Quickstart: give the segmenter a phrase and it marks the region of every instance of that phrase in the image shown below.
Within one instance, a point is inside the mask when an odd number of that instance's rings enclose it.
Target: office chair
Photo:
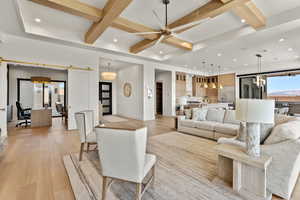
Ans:
[[[21,103],[17,101],[16,103],[17,111],[17,115],[18,121],[21,121],[17,123],[16,127],[23,126],[21,125],[25,124],[25,128],[26,126],[27,128],[28,124],[31,124],[31,110],[33,109],[29,108],[24,109]]]

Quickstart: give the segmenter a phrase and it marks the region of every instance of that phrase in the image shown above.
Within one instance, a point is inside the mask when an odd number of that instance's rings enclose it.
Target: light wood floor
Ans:
[[[79,141],[79,134],[75,131],[67,131],[59,118],[53,120],[53,126],[50,128],[37,128],[33,129],[17,128],[11,127],[9,130],[8,146],[4,155],[0,157],[0,199],[7,200],[75,200],[62,160],[63,155],[79,151],[80,146]],[[174,130],[174,119],[162,117],[154,121],[150,121],[145,123],[148,127],[150,136],[166,133]],[[298,183],[295,192],[296,196],[300,196],[300,184]],[[140,121],[132,120],[132,123],[144,123]],[[274,197],[273,200],[278,199]]]

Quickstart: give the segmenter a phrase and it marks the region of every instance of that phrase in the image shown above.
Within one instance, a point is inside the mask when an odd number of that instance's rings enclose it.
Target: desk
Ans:
[[[31,111],[31,127],[37,127],[52,126],[52,109],[35,109]]]
[[[271,200],[272,195],[267,189],[267,180],[266,178],[267,168],[273,159],[269,156],[263,155],[258,158],[253,158],[247,155],[243,149],[239,147],[232,145],[225,144],[221,144],[216,146],[215,150],[217,151],[219,160],[218,163],[218,178],[222,179],[222,181],[232,183],[233,189],[235,191],[246,199],[253,200]]]

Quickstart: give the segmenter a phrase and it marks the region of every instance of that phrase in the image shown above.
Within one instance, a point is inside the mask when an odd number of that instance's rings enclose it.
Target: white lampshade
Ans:
[[[270,100],[250,99],[238,99],[236,105],[236,119],[239,120],[247,122],[256,123],[274,123],[274,110],[275,104],[274,100]]]
[[[182,97],[178,98],[178,104],[181,105],[186,105],[187,103],[187,98],[185,97]]]

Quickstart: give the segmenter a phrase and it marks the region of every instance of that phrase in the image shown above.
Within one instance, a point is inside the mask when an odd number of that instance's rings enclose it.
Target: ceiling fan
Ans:
[[[186,30],[196,26],[208,20],[210,18],[203,19],[186,24],[170,29],[168,27],[168,5],[170,2],[170,0],[162,0],[162,2],[165,6],[165,25],[162,21],[158,15],[155,11],[155,10],[152,11],[161,29],[160,31],[150,32],[141,32],[133,33],[131,34],[138,35],[143,35],[156,34],[160,34],[160,36],[159,38],[154,45],[156,45],[160,43],[166,38],[172,36],[170,37],[175,37],[180,39],[180,37],[178,34]]]

